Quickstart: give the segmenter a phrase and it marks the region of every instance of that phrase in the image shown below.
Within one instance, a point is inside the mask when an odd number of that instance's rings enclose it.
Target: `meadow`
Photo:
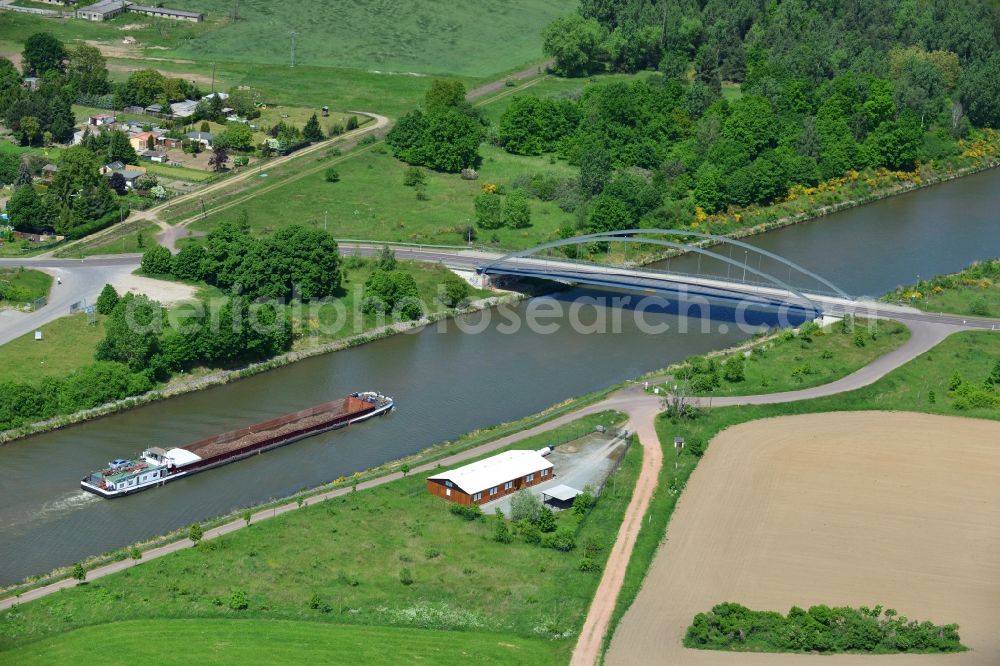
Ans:
[[[509,185],[516,176],[539,173],[568,178],[575,171],[563,161],[550,162],[536,158],[512,155],[492,146],[483,145],[480,150],[483,157],[478,180],[463,180],[458,175],[424,171],[426,177],[425,200],[418,199],[416,190],[403,184],[407,164],[396,159],[382,146],[336,161],[340,182],[326,183],[322,168],[257,196],[246,206],[252,230],[261,234],[288,224],[324,225],[336,238],[456,245],[465,242],[464,230],[474,222],[473,198],[481,192],[484,182]],[[574,221],[572,214],[561,211],[555,203],[531,200],[532,226],[526,229],[503,229],[479,232],[478,242],[508,247],[529,247],[554,237],[558,228]],[[206,231],[212,229],[222,220],[235,218],[236,212],[232,209],[207,216],[193,223],[191,229]]]
[[[295,64],[423,74],[449,74],[484,78],[542,59],[540,30],[551,20],[576,8],[573,0],[555,0],[543,3],[526,0],[485,0],[475,3],[452,3],[445,0],[425,0],[404,4],[377,0],[331,5],[321,0],[299,0],[283,11],[267,0],[245,0],[240,3],[238,22],[223,18],[221,26],[178,44],[169,54],[201,61],[232,60],[255,63],[283,64],[290,63],[291,31],[297,31]],[[175,0],[178,8],[199,10],[214,18],[231,16],[234,4],[228,0]]]
[[[426,492],[424,475],[405,477],[391,483],[317,503],[141,565],[0,614],[0,660],[10,649],[26,646],[18,655],[36,658],[57,646],[38,640],[78,628],[128,620],[183,618],[207,622],[202,641],[222,640],[227,622],[239,618],[263,632],[276,619],[331,625],[394,626],[461,632],[457,637],[495,632],[544,643],[539,654],[545,661],[566,662],[600,576],[600,571],[580,571],[579,562],[585,554],[600,565],[605,561],[641,466],[642,447],[632,445],[592,511],[580,519],[571,511],[556,514],[559,526],[576,532],[576,548],[568,553],[532,544],[517,536],[509,545],[493,540],[495,517],[469,521],[451,513],[448,503]],[[622,422],[623,415],[605,411],[517,443],[513,448],[533,449],[560,442],[599,425],[611,426]],[[138,645],[132,658],[142,659],[144,650],[160,650],[155,641]],[[507,654],[495,646],[489,652]]]
[[[154,659],[157,664],[183,666],[193,663],[256,663],[265,653],[269,664],[294,664],[313,663],[353,665],[360,663],[426,663],[468,660],[477,664],[559,664],[559,645],[508,634],[471,631],[456,632],[398,627],[371,627],[324,624],[305,621],[214,619],[159,619],[133,620],[81,628],[13,650],[4,656],[23,666],[72,662],[98,645],[113,645],[118,653]],[[165,645],[174,645],[178,649],[160,649]]]
[[[39,327],[43,335],[42,341],[35,341],[33,331],[2,345],[3,361],[0,365],[0,382],[23,382],[27,380],[36,383],[47,377],[63,377],[79,367],[92,362],[97,343],[104,337],[103,316],[98,316],[95,325],[89,325],[85,314],[61,317]]]
[[[21,268],[0,268],[0,282],[4,283],[4,291],[0,293],[0,298],[7,292],[16,298],[18,302],[31,302],[43,297],[47,297],[50,291],[53,279],[49,274],[40,271]]]

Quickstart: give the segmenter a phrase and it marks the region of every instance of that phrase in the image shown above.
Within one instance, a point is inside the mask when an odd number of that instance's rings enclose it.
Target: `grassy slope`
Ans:
[[[839,411],[883,410],[911,411],[1000,420],[1000,409],[983,408],[968,410],[956,409],[947,393],[948,381],[956,371],[968,381],[979,383],[988,375],[995,360],[1000,359],[1000,338],[988,331],[973,331],[954,334],[937,346],[867,387],[847,393],[820,399],[775,405],[745,406],[713,409],[694,420],[673,422],[662,416],[657,419],[656,427],[666,460],[658,489],[628,565],[625,584],[618,599],[610,633],[634,599],[658,546],[669,534],[667,526],[677,499],[697,461],[685,452],[679,457],[676,471],[670,463],[676,456],[672,445],[674,437],[697,438],[707,441],[728,427],[757,419],[797,414]],[[929,396],[932,390],[935,396],[933,402]]]
[[[40,271],[25,269],[0,268],[0,281],[9,282],[11,286],[20,290],[24,293],[26,301],[33,301],[39,298],[47,297],[50,291],[53,280],[52,276]]]
[[[473,200],[486,182],[507,183],[520,174],[549,173],[564,177],[576,171],[563,162],[551,164],[542,159],[510,155],[497,148],[485,145],[480,149],[484,159],[477,181],[462,180],[457,174],[445,174],[426,171],[428,201],[417,201],[414,188],[403,186],[403,175],[408,166],[380,148],[364,152],[339,164],[340,183],[326,183],[322,170],[256,197],[248,208],[252,228],[258,233],[292,223],[322,222],[326,210],[329,214],[329,231],[337,237],[429,243],[462,244],[461,230],[474,221]],[[504,247],[528,247],[551,238],[560,224],[572,224],[572,215],[559,209],[555,203],[531,200],[532,226],[526,229],[479,231],[479,241],[488,241],[495,234]],[[236,214],[231,208],[191,224],[194,230],[210,230],[221,220],[233,218]]]
[[[159,619],[121,622],[84,628],[17,649],[5,656],[20,665],[70,663],[101,645],[113,645],[116,655],[128,655],[128,659],[149,659],[163,665],[201,663],[258,663],[264,653],[269,664],[447,663],[469,660],[478,664],[517,664],[558,663],[558,646],[548,642],[485,632],[452,632],[394,627],[369,627],[345,626],[302,621],[211,619]],[[172,645],[177,649],[162,649]]]
[[[98,343],[103,337],[103,317],[98,317],[97,325],[88,325],[86,315],[81,314],[56,319],[39,327],[43,334],[43,341],[34,341],[34,333],[28,333],[0,347],[0,356],[4,360],[0,364],[0,381],[27,382],[35,383],[46,377],[62,377],[77,368],[93,361],[94,352]]]
[[[909,329],[897,322],[868,322],[859,320],[856,325],[863,332],[865,347],[856,346],[853,334],[840,332],[837,326],[828,327],[821,335],[813,335],[811,344],[796,338],[775,340],[759,353],[752,354],[745,362],[745,381],[732,384],[723,379],[721,386],[709,395],[725,396],[780,392],[801,389],[828,383],[852,373],[879,357],[901,346],[910,336]],[[797,377],[793,376],[794,370],[808,367],[809,372]]]
[[[615,479],[579,529],[577,550],[567,554],[516,541],[508,546],[494,542],[492,521],[467,522],[451,514],[443,501],[427,493],[423,474],[304,508],[192,548],[0,614],[0,649],[9,649],[78,627],[132,619],[167,618],[229,618],[305,620],[335,624],[388,625],[511,633],[524,638],[541,638],[565,662],[599,579],[599,573],[578,571],[583,543],[591,539],[603,547],[593,558],[604,563],[641,466],[641,446],[629,448]],[[596,423],[620,422],[621,416],[606,412],[520,442],[516,448],[535,448],[564,440],[567,435],[592,430]],[[228,602],[234,588],[248,593],[250,607],[243,611],[229,611]],[[313,594],[333,607],[328,614],[308,607]],[[402,585],[398,574],[403,567],[413,572],[413,585]],[[562,512],[557,519],[564,526],[577,524],[572,512]]]
[[[575,9],[574,0],[554,0],[542,3],[529,0],[484,0],[474,3],[454,3],[443,0],[422,0],[416,3],[397,3],[372,0],[332,5],[322,0],[299,0],[292,5],[294,11],[275,10],[275,4],[266,0],[245,0],[240,3],[240,22],[225,22],[222,28],[179,45],[173,53],[179,56],[201,60],[237,58],[244,62],[279,64],[290,62],[290,31],[297,31],[296,60],[298,64],[433,74],[449,73],[483,78],[542,58],[540,30],[552,19]],[[233,5],[229,0],[175,0],[174,5],[187,9],[197,9],[215,17],[231,14]]]

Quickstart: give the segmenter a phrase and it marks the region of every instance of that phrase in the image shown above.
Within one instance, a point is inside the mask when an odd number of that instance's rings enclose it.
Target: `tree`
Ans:
[[[392,128],[386,136],[386,143],[392,148],[394,156],[410,163],[419,163],[419,149],[423,146],[425,132],[427,127],[427,121],[422,111],[414,110],[404,115]]]
[[[229,160],[228,154],[225,148],[216,146],[211,157],[209,159],[209,165],[212,165],[215,172],[221,172],[226,170],[226,164]]]
[[[126,105],[131,104],[146,107],[159,100],[164,100],[166,88],[166,78],[159,72],[153,69],[134,70],[129,76],[123,87],[122,101]]]
[[[403,185],[409,187],[415,187],[423,185],[426,183],[426,177],[424,171],[418,167],[408,167],[404,173]]]
[[[106,67],[106,61],[98,48],[86,44],[80,44],[69,51],[68,79],[78,94],[103,95],[109,92],[111,88]]]
[[[86,580],[87,573],[81,563],[77,562],[73,567],[71,574],[73,578],[77,580],[82,583]]]
[[[500,508],[497,508],[495,515],[494,538],[495,542],[503,544],[510,544],[513,540],[513,536],[507,524],[503,513]]]
[[[19,132],[21,144],[28,146],[37,145],[42,137],[40,120],[33,116],[22,116],[19,122]]]
[[[14,183],[17,180],[20,166],[20,159],[18,155],[11,153],[0,153],[0,186]]]
[[[249,509],[245,509],[242,516],[245,522],[245,525],[248,526],[250,525],[252,518],[252,511]]]
[[[188,532],[188,539],[192,541],[196,545],[201,541],[204,536],[203,528],[197,523],[190,525]],[[247,607],[244,604],[243,608]]]
[[[428,115],[428,121],[419,153],[422,163],[436,170],[448,172],[457,172],[463,169],[475,166],[479,159],[478,149],[481,138],[481,128],[477,121],[455,109],[451,108],[441,112]]]
[[[25,47],[22,53],[22,67],[26,76],[33,76],[42,77],[50,71],[63,72],[65,68],[64,64],[67,54],[62,42],[51,34],[46,32],[40,32],[29,36],[25,42]]]
[[[408,273],[398,270],[390,272],[375,270],[364,284],[364,298],[361,309],[366,312],[394,312],[404,319],[418,319],[422,313],[422,308],[419,299],[419,292],[413,276]]]
[[[126,194],[127,190],[127,183],[123,175],[118,172],[114,172],[109,178],[109,185],[112,190],[121,196]]]
[[[115,289],[111,284],[106,284],[102,290],[96,302],[95,306],[97,313],[104,315],[110,315],[118,303],[120,299],[119,295]]]
[[[539,530],[544,533],[550,533],[555,532],[557,526],[553,512],[548,507],[544,506],[539,510],[538,521]]]
[[[611,178],[612,170],[611,157],[607,150],[600,148],[593,148],[582,154],[580,166],[580,184],[583,190],[593,195],[599,194]]]
[[[470,291],[469,284],[463,279],[450,271],[446,273],[440,286],[439,299],[444,306],[451,308],[457,307],[462,304],[468,296]]]
[[[629,229],[632,225],[632,217],[626,205],[620,200],[611,196],[602,194],[595,198],[589,212],[587,227],[589,233],[596,233]]]
[[[778,120],[769,102],[764,97],[746,96],[733,103],[731,113],[723,123],[722,136],[748,148],[751,158],[762,152],[765,148],[771,147],[777,138],[778,130]]]
[[[502,201],[498,195],[485,192],[476,196],[474,200],[474,207],[477,225],[482,229],[497,229],[503,226]]]
[[[579,14],[569,14],[556,19],[543,30],[543,51],[547,55],[555,58],[554,70],[559,74],[565,76],[575,76],[584,75],[599,68],[604,54],[602,47],[606,32],[599,22],[592,18],[587,19]]]
[[[332,296],[339,290],[341,283],[340,255],[338,245],[332,236],[323,230],[306,228],[300,225],[290,225],[276,231],[266,244],[273,249],[273,258],[270,264],[270,270],[281,276],[288,295],[295,292],[304,300]]]
[[[525,228],[531,226],[531,219],[530,208],[528,198],[523,189],[517,188],[505,197],[503,202],[502,215],[503,221],[506,226],[515,229]]]
[[[743,354],[737,354],[728,358],[723,368],[723,378],[727,381],[733,383],[738,383],[745,380],[745,360]]]
[[[200,280],[205,277],[204,270],[204,264],[206,255],[204,247],[198,243],[189,243],[184,245],[178,253],[173,257],[171,270],[169,272],[178,278],[188,280]]]
[[[173,263],[172,256],[169,250],[165,247],[159,245],[155,245],[143,254],[141,262],[141,268],[142,272],[148,275],[170,275]]]
[[[424,105],[427,112],[431,113],[443,111],[447,109],[457,107],[465,101],[465,86],[461,81],[450,79],[434,79],[424,96]]]
[[[253,147],[253,133],[247,124],[236,122],[229,122],[221,133],[215,137],[214,146],[220,146],[229,150],[247,150]]]
[[[527,520],[535,524],[538,520],[543,506],[541,501],[535,493],[526,488],[515,493],[511,500],[511,519],[515,522],[523,520]]]
[[[123,296],[115,307],[105,323],[105,338],[99,342],[94,357],[99,361],[113,361],[124,364],[134,371],[140,371],[147,367],[147,362],[158,350],[158,335],[162,328],[162,309],[159,303],[145,296],[128,293]]]
[[[14,227],[21,231],[27,231],[47,229],[51,229],[55,221],[54,211],[44,198],[37,193],[31,185],[23,185],[16,189],[12,197],[7,203],[7,212]]]
[[[397,259],[394,251],[389,246],[385,245],[380,248],[380,249],[376,257],[376,269],[379,270],[389,272],[396,270],[397,266]]]
[[[303,137],[306,141],[313,142],[323,141],[324,136],[316,114],[314,112],[303,128]]]
[[[969,118],[976,126],[985,126],[995,128],[1000,128],[1000,54],[996,54],[987,60],[969,64],[962,73],[960,87],[960,96]]]

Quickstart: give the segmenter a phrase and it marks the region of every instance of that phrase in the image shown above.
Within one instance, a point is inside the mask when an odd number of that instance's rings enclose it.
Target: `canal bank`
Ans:
[[[7,583],[237,509],[283,496],[405,456],[489,424],[513,420],[549,405],[670,364],[687,356],[730,346],[746,337],[717,323],[682,334],[675,315],[659,313],[655,322],[671,325],[666,333],[645,333],[629,316],[616,334],[576,332],[565,327],[547,335],[525,328],[512,332],[502,330],[495,310],[459,317],[467,330],[489,315],[495,320],[474,335],[450,325],[442,332],[435,327],[314,358],[240,381],[39,436],[0,449],[0,461],[9,477],[20,482],[0,488],[0,581]],[[1000,230],[978,218],[963,226],[971,209],[986,211],[995,199],[997,170],[828,216],[821,224],[801,224],[757,237],[755,243],[782,233],[790,252],[779,252],[811,267],[807,255],[813,251],[833,269],[818,271],[838,283],[861,284],[860,294],[873,285],[902,282],[911,272],[939,266],[942,250],[957,268],[997,251]],[[327,398],[362,389],[377,389],[396,397],[400,411],[369,427],[322,436],[167,487],[116,502],[82,499],[76,489],[81,475],[94,466],[149,445],[177,444],[309,406]],[[608,301],[591,307],[589,316],[611,318],[629,311]],[[594,292],[573,291],[516,305],[519,314],[534,302],[570,301]],[[873,246],[885,236],[905,262],[886,261]],[[933,198],[911,206],[885,230],[884,220],[900,214],[893,203],[927,195]],[[973,236],[943,247],[941,229]]]

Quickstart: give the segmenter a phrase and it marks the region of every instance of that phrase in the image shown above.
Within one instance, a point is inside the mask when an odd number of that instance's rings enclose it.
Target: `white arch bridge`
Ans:
[[[665,229],[631,229],[583,235],[552,242],[487,260],[477,266],[475,271],[484,276],[513,276],[537,278],[567,283],[660,294],[673,297],[706,299],[711,302],[753,309],[779,309],[803,316],[814,317],[825,313],[842,314],[857,311],[859,302],[827,279],[779,255],[735,239],[693,231]],[[541,254],[549,250],[612,242],[635,243],[691,252],[727,266],[730,275],[735,273],[739,278],[691,274],[648,267],[611,266]],[[707,244],[727,246],[741,250],[744,256],[743,262],[704,246]],[[782,278],[759,268],[760,262],[747,259],[752,255],[756,259],[768,259],[768,265],[780,266],[788,277]],[[669,239],[687,237],[701,242],[681,242]],[[810,285],[806,289],[794,283]]]

